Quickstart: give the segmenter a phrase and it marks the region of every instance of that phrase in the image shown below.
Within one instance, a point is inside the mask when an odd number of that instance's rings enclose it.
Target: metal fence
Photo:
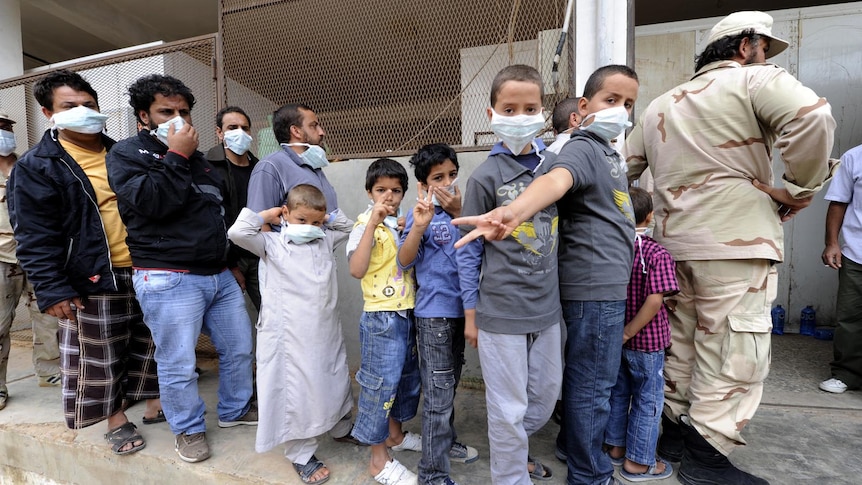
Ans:
[[[199,134],[201,150],[205,150],[216,143],[215,128],[215,114],[218,103],[215,55],[218,35],[212,34],[187,40],[119,51],[49,66],[31,71],[26,75],[0,82],[0,107],[18,122],[15,126],[16,141],[21,154],[39,141],[48,126],[48,120],[42,113],[40,107],[34,98],[32,88],[36,81],[48,73],[61,68],[68,69],[79,73],[90,83],[99,95],[100,112],[109,116],[106,129],[108,135],[117,140],[126,138],[136,133],[135,117],[128,103],[127,88],[137,79],[148,74],[166,74],[179,78],[191,88],[196,98],[196,104],[192,113],[194,124]]]
[[[340,158],[366,158],[379,154],[403,155],[429,142],[446,142],[461,151],[487,147],[495,141],[486,116],[491,80],[501,68],[518,62],[538,67],[545,79],[545,105],[548,116],[557,101],[571,94],[570,58],[563,58],[558,86],[552,82],[551,65],[565,13],[566,0],[513,0],[479,1],[439,0],[435,2],[371,0],[352,2],[329,0],[221,0],[220,18],[226,103],[242,107],[251,117],[260,156],[279,149],[271,130],[269,117],[275,108],[292,101],[308,104],[319,116],[327,134],[324,141],[330,155]]]

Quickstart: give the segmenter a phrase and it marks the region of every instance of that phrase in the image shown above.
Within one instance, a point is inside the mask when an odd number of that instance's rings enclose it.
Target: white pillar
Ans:
[[[21,21],[20,0],[0,0],[0,45],[0,80],[23,75],[23,55]]]
[[[629,9],[627,0],[576,0],[575,13],[575,40],[569,45],[574,49],[575,67],[575,81],[577,93],[581,94],[587,79],[593,71],[599,67],[610,64],[627,64],[627,43],[629,24],[635,21],[628,18]]]

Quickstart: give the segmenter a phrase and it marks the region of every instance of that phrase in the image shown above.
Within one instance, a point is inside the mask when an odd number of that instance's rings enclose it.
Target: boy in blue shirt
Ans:
[[[419,198],[412,212],[408,213],[398,255],[398,266],[404,270],[414,268],[417,285],[416,299],[414,311],[420,360],[420,373],[424,392],[422,429],[422,457],[419,463],[419,483],[426,485],[455,485],[449,476],[451,461],[470,463],[478,459],[478,452],[473,448],[458,442],[454,427],[454,399],[464,360],[464,316],[454,246],[457,230],[451,223],[452,218],[461,215],[461,194],[455,184],[459,168],[455,151],[446,144],[431,144],[421,148],[410,160],[419,186]]]

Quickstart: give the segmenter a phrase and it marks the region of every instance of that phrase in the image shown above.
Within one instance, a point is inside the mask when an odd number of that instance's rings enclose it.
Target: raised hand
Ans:
[[[460,190],[456,184],[454,187],[455,193],[450,193],[446,188],[436,187],[431,187],[429,191],[434,195],[439,203],[441,208],[454,218],[460,217],[462,205],[461,194]]]
[[[423,230],[429,225],[434,215],[434,206],[431,201],[432,197],[432,193],[429,191],[424,191],[421,183],[418,190],[417,203],[413,209],[414,227],[418,227]]]

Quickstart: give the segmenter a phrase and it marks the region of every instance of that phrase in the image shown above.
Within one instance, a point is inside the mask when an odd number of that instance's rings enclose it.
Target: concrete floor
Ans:
[[[29,345],[16,341],[9,364],[9,404],[0,414],[0,484],[70,483],[81,484],[231,484],[235,483],[302,484],[295,472],[277,450],[261,455],[253,451],[254,427],[217,428],[215,412],[208,413],[208,438],[213,450],[212,459],[192,465],[179,460],[173,449],[173,436],[166,424],[142,426],[143,405],[134,406],[128,413],[148,442],[147,449],[126,457],[114,456],[103,439],[104,424],[76,431],[66,429],[62,422],[59,388],[39,388],[31,366]],[[791,334],[773,338],[773,366],[760,410],[745,432],[750,445],[732,454],[732,460],[741,467],[776,484],[862,484],[862,463],[855,453],[862,430],[862,391],[833,395],[817,390],[817,382],[827,377],[832,343]],[[481,460],[469,465],[453,464],[452,475],[460,484],[490,484],[484,392],[473,389],[460,389],[456,401],[459,439],[479,449]],[[330,467],[333,484],[359,484],[374,483],[365,472],[368,449],[336,443],[324,436],[317,454]],[[531,452],[554,470],[554,478],[546,484],[565,484],[565,466],[553,458],[554,440],[558,427],[551,422],[531,439]],[[214,360],[200,361],[205,371],[201,379],[201,389],[210,409],[214,409],[217,378]],[[417,453],[401,452],[395,456],[415,472],[419,458]],[[405,424],[406,430],[420,431],[420,419]],[[663,483],[676,483],[675,476]]]

